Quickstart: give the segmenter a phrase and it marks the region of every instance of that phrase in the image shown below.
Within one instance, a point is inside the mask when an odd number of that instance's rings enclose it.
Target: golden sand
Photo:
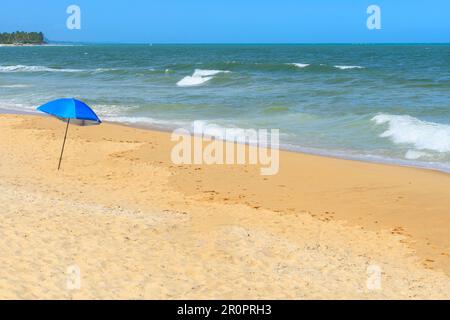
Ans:
[[[280,174],[270,177],[260,176],[258,166],[176,166],[170,160],[170,151],[174,144],[167,133],[107,124],[96,127],[70,127],[62,171],[56,170],[65,124],[52,118],[20,115],[1,115],[0,124],[0,298],[43,299],[123,298],[128,299],[244,299],[358,298],[367,299],[392,298],[450,298],[450,175],[432,171],[335,159],[281,151]],[[381,288],[372,288],[366,284],[371,278],[371,265],[381,269]],[[80,269],[80,289],[70,287],[68,271],[74,266]]]

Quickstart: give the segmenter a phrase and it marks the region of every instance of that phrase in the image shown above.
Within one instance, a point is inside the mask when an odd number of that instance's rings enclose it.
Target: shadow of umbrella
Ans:
[[[60,170],[63,155],[68,131],[69,126],[71,123],[75,125],[83,126],[92,125],[100,125],[102,122],[95,113],[88,105],[81,101],[71,98],[69,99],[58,99],[47,103],[37,108],[40,111],[48,114],[57,118],[62,121],[67,122],[65,134],[58,165],[58,170]]]

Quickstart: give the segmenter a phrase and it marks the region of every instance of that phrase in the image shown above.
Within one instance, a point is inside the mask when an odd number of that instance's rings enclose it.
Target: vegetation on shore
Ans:
[[[45,35],[41,32],[28,32],[16,31],[18,32],[8,33],[0,33],[0,44],[9,44],[13,45],[30,44],[46,44],[44,36]]]

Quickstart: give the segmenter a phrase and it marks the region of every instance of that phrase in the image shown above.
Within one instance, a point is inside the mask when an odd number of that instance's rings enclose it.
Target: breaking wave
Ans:
[[[203,84],[209,81],[215,77],[213,76],[215,76],[221,73],[230,73],[230,71],[222,70],[212,70],[196,69],[193,74],[192,76],[187,76],[185,77],[177,83],[177,86],[183,87],[198,86]]]
[[[355,65],[355,66],[339,65],[335,65],[334,67],[342,70],[357,69],[364,69],[364,67]]]
[[[18,65],[15,65],[11,66],[0,66],[0,72],[6,73],[15,72],[80,72],[84,70],[74,69],[63,69],[51,68],[43,66],[34,66]]]
[[[388,124],[388,129],[379,136],[387,139],[388,138],[396,144],[409,144],[414,146],[418,150],[429,150],[443,153],[446,152],[450,152],[450,125],[436,123],[423,121],[408,115],[397,115],[381,114],[374,117],[372,121],[379,125]],[[411,154],[411,151],[409,155],[410,157],[417,157],[418,154]]]

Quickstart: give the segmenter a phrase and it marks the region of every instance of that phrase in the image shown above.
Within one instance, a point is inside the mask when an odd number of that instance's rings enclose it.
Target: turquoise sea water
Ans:
[[[428,167],[450,171],[450,45],[78,45],[74,46],[0,47],[0,108],[18,111],[29,111],[49,100],[61,97],[78,97],[89,103],[103,119],[168,129],[183,127],[190,129],[193,121],[199,120],[227,127],[280,129],[282,146],[289,149],[344,157]]]

